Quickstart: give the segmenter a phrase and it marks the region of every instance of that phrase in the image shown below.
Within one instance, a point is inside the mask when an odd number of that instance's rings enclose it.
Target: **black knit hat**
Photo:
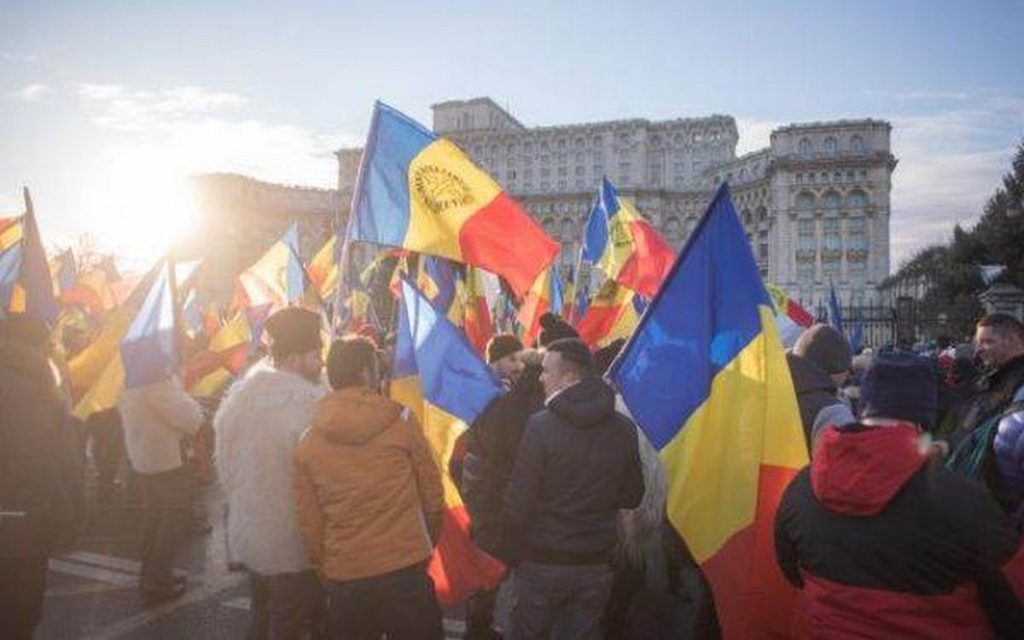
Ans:
[[[541,327],[538,342],[541,347],[545,347],[556,340],[567,338],[579,338],[578,332],[561,318],[553,313],[547,312],[540,317],[539,322]]]
[[[507,333],[501,333],[493,336],[487,344],[486,350],[487,362],[489,364],[496,362],[506,356],[523,350],[523,344],[515,335]]]
[[[323,345],[320,333],[320,316],[316,312],[300,307],[288,307],[275,312],[266,321],[265,328],[271,342],[271,352],[276,360],[283,359],[293,354],[301,354],[321,349]]]
[[[928,360],[909,353],[878,354],[865,373],[861,386],[861,418],[877,417],[903,420],[928,428],[933,426],[937,417],[938,395],[938,380],[934,369]]]
[[[815,324],[801,334],[792,348],[793,353],[812,362],[829,374],[841,373],[850,369],[852,362],[852,355],[849,343],[844,336],[831,326],[823,324]]]

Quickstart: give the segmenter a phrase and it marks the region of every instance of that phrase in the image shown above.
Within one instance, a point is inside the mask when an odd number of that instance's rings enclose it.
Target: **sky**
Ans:
[[[374,100],[380,98],[430,126],[431,103],[487,95],[508,108],[527,127],[636,117],[659,119],[729,113],[738,120],[740,153],[766,146],[771,129],[786,123],[869,117],[891,121],[893,151],[899,162],[893,177],[891,231],[893,266],[922,246],[950,237],[954,223],[971,224],[999,184],[1017,145],[1024,141],[1024,69],[1020,44],[1024,36],[1024,0],[986,1],[733,2],[729,1],[538,2],[314,2],[34,1],[4,0],[0,25],[0,216],[21,213],[21,187],[30,187],[44,236],[53,244],[68,245],[87,232],[102,245],[140,260],[151,259],[186,229],[194,208],[184,187],[188,175],[210,171],[238,172],[274,182],[335,187],[335,148],[362,144]]]

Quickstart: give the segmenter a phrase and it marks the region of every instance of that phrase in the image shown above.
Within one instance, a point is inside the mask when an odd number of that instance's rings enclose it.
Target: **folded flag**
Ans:
[[[556,264],[543,272],[524,297],[518,313],[518,320],[523,329],[522,343],[526,345],[533,345],[541,331],[540,319],[543,314],[549,312],[561,315],[563,304],[561,286]]]
[[[215,394],[242,371],[250,355],[250,344],[253,340],[248,310],[237,310],[234,316],[214,332],[205,350],[192,357],[185,366],[184,386],[196,397],[209,397]]]
[[[306,276],[298,251],[298,229],[296,223],[292,223],[281,238],[255,263],[239,275],[235,299],[233,305],[237,308],[270,304],[276,309],[299,303],[303,298],[306,288]]]
[[[486,353],[486,345],[494,334],[494,329],[485,290],[485,286],[482,280],[483,274],[477,267],[467,267],[464,293],[465,297],[463,327],[466,336],[476,353],[482,356]]]
[[[629,199],[620,196],[612,183],[605,177],[586,226],[583,247],[583,260],[600,268],[606,277],[649,298],[654,296],[675,258],[674,253],[649,222],[642,217]]]
[[[6,259],[0,258],[0,299],[4,304],[0,316],[8,314],[26,314],[53,323],[56,319],[59,311],[49,265],[38,228],[30,195],[26,187],[24,194],[26,213],[14,222],[9,219],[0,222],[0,256],[11,252]]]
[[[124,305],[110,314],[97,340],[69,363],[73,391],[82,389],[82,371],[98,370],[95,380],[86,387],[73,412],[75,416],[83,420],[93,413],[116,406],[123,390],[153,384],[167,379],[176,374],[180,366],[180,355],[175,322],[174,300],[167,260],[161,260],[157,267],[143,280]]]
[[[765,283],[765,287],[770,295],[781,340],[784,346],[788,348],[792,346],[803,331],[814,323],[814,317],[796,301],[789,297],[785,291],[777,286]]]
[[[620,338],[628,338],[638,326],[641,316],[646,306],[644,299],[636,292],[608,278],[598,291],[593,300],[588,303],[576,327],[581,339],[592,349],[604,347]]]
[[[338,269],[340,245],[336,236],[332,235],[309,263],[307,270],[311,286],[314,288],[322,301],[330,301],[333,297],[338,284]]]
[[[441,536],[429,565],[439,599],[444,606],[455,606],[465,601],[471,593],[495,586],[504,574],[504,565],[474,545],[469,536],[469,517],[458,490],[448,471],[457,440],[491,401],[501,393],[500,383],[491,370],[473,350],[462,331],[448,322],[408,280],[403,279],[390,396],[411,409],[419,419],[441,472],[446,510]]]
[[[541,272],[552,262],[558,250],[558,244],[489,176],[480,169],[451,141],[436,136],[423,126],[383,103],[376,102],[353,199],[350,236],[353,240],[403,248],[485,268],[505,279],[518,296],[523,295]]]
[[[667,513],[710,583],[723,638],[788,637],[795,591],[783,578],[774,558],[773,518],[784,488],[808,460],[792,382],[775,324],[772,307],[741,224],[733,208],[728,187],[723,184],[628,343],[609,371],[631,413],[660,454],[668,479]]]

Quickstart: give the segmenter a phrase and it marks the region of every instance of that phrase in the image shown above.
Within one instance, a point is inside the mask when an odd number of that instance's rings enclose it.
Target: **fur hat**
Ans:
[[[539,335],[538,342],[541,347],[545,347],[556,340],[567,338],[578,338],[580,334],[560,317],[552,313],[548,312],[542,315],[539,320],[541,330]]]
[[[847,371],[851,368],[852,355],[849,343],[844,336],[831,326],[823,324],[815,324],[807,329],[800,335],[792,349],[793,353],[812,362],[830,375]]]
[[[270,339],[271,352],[276,360],[284,359],[293,354],[301,354],[321,349],[323,345],[320,333],[320,316],[316,312],[300,307],[288,307],[277,311],[268,318],[265,325],[265,329]]]
[[[515,335],[507,333],[501,333],[493,336],[487,343],[486,351],[487,363],[491,364],[511,354],[519,352],[523,349],[523,344]]]
[[[861,386],[861,418],[877,417],[903,420],[927,428],[933,426],[937,418],[938,400],[938,379],[934,368],[928,360],[910,353],[878,354],[865,373]]]

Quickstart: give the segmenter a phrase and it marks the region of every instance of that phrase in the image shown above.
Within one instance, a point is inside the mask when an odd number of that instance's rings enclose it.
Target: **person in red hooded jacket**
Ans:
[[[862,407],[858,423],[827,427],[818,440],[811,465],[800,472],[785,491],[775,519],[775,547],[778,564],[788,580],[802,590],[802,630],[813,638],[1024,638],[1024,550],[1006,515],[984,487],[947,469],[932,457],[921,430],[931,426],[936,416],[938,382],[930,364],[913,354],[880,355],[867,371],[862,384]]]

